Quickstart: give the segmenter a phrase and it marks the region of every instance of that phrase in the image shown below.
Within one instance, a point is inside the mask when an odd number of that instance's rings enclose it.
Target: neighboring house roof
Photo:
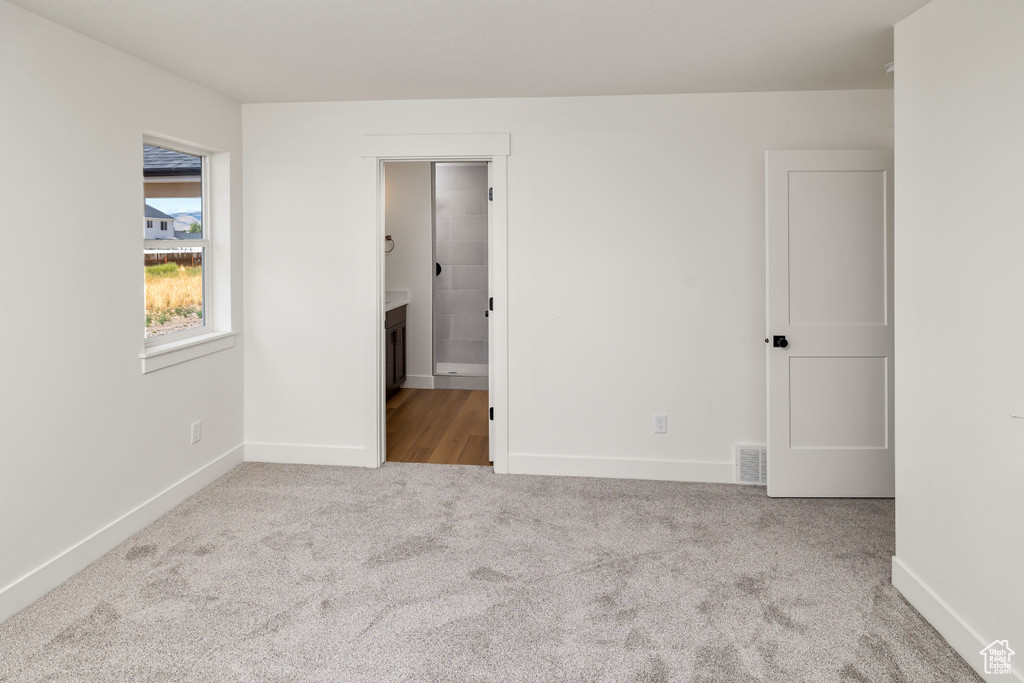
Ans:
[[[203,239],[203,235],[200,233],[191,233],[184,231],[174,230],[174,238],[187,240],[194,239]]]
[[[145,206],[145,219],[175,220],[173,217],[147,204]]]
[[[201,175],[201,157],[174,151],[152,145],[144,144],[144,166],[143,173],[144,177],[193,176]]]

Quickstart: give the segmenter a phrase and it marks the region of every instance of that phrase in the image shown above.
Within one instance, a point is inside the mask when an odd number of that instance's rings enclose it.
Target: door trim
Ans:
[[[367,375],[365,394],[368,403],[376,408],[368,413],[364,428],[367,447],[367,467],[379,467],[386,459],[386,414],[384,346],[385,264],[382,246],[385,234],[384,215],[384,161],[491,161],[491,184],[494,190],[488,248],[488,267],[493,288],[494,308],[492,319],[493,354],[489,361],[493,390],[488,399],[495,417],[488,427],[494,434],[492,459],[495,473],[508,473],[508,322],[507,269],[507,158],[510,152],[510,134],[465,134],[461,135],[374,135],[361,137],[359,149],[363,161],[360,173],[364,187],[361,193],[361,212],[365,235],[372,236],[364,248],[372,251],[375,268],[373,310],[367,313],[374,331],[372,337],[373,351],[376,362]]]

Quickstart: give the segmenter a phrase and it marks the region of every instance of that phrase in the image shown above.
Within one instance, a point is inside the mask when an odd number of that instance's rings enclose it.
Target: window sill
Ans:
[[[214,332],[156,345],[148,346],[140,356],[143,374],[157,370],[233,347],[235,342],[234,337],[239,333],[232,331],[226,332]]]

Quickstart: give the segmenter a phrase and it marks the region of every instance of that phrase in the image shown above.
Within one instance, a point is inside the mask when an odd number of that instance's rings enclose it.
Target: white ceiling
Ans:
[[[928,0],[432,0],[24,0],[10,2],[242,102],[504,97],[883,88],[892,87],[883,65],[892,60],[893,25],[926,4]]]

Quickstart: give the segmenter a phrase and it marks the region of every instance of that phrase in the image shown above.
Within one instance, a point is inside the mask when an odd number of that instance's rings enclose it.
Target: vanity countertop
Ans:
[[[409,303],[409,295],[407,290],[387,290],[385,293],[385,312],[389,311]]]

